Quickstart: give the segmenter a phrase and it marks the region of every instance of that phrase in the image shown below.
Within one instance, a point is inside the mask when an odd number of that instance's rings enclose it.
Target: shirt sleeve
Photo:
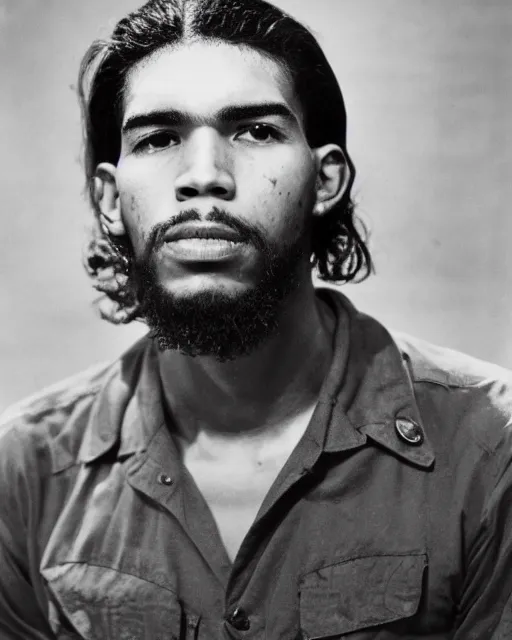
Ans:
[[[27,458],[34,454],[27,450],[28,441],[10,427],[0,426],[0,437],[0,639],[5,640],[50,640],[55,638],[45,617],[41,601],[34,586],[35,569],[31,564],[34,554],[35,544],[31,546],[29,532],[35,525],[37,510],[32,487],[35,483],[29,480],[27,463],[31,464]]]
[[[482,509],[480,523],[467,554],[465,580],[459,604],[455,635],[452,640],[504,640],[512,637],[512,448],[512,439],[508,432],[508,444],[499,456],[500,460],[497,471],[492,474],[492,487]]]

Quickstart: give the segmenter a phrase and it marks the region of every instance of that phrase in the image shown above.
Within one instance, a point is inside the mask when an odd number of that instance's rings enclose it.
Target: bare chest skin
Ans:
[[[285,463],[303,435],[306,429],[314,409],[312,408],[282,428],[275,429],[280,434],[241,436],[212,436],[200,431],[194,443],[182,445],[184,464],[194,480],[210,509],[229,558],[233,562],[246,535],[254,521],[264,499]]]

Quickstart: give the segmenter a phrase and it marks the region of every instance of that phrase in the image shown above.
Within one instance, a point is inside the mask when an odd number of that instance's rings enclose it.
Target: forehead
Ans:
[[[123,121],[131,116],[148,110],[174,108],[201,115],[216,112],[228,105],[261,102],[284,102],[301,121],[301,110],[295,95],[291,77],[281,65],[249,47],[238,46],[223,42],[203,42],[199,41],[160,49],[135,65],[128,73],[124,93]]]

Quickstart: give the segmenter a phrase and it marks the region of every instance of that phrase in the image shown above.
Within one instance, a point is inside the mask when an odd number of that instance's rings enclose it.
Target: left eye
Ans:
[[[242,131],[238,137],[246,136],[249,135],[254,141],[261,142],[267,142],[271,140],[276,140],[280,139],[280,135],[277,130],[270,126],[265,124],[254,124]]]

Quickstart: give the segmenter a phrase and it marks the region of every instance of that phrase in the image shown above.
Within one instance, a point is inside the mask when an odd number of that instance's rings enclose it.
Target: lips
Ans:
[[[176,226],[167,231],[164,237],[166,251],[173,259],[183,263],[223,262],[235,259],[246,246],[246,242],[238,232],[224,225],[199,223],[184,223]]]
[[[217,224],[191,223],[184,223],[172,228],[168,230],[164,236],[164,241],[170,243],[182,240],[198,239],[205,240],[221,240],[233,243],[241,243],[245,241],[240,234],[235,230],[226,226]]]

